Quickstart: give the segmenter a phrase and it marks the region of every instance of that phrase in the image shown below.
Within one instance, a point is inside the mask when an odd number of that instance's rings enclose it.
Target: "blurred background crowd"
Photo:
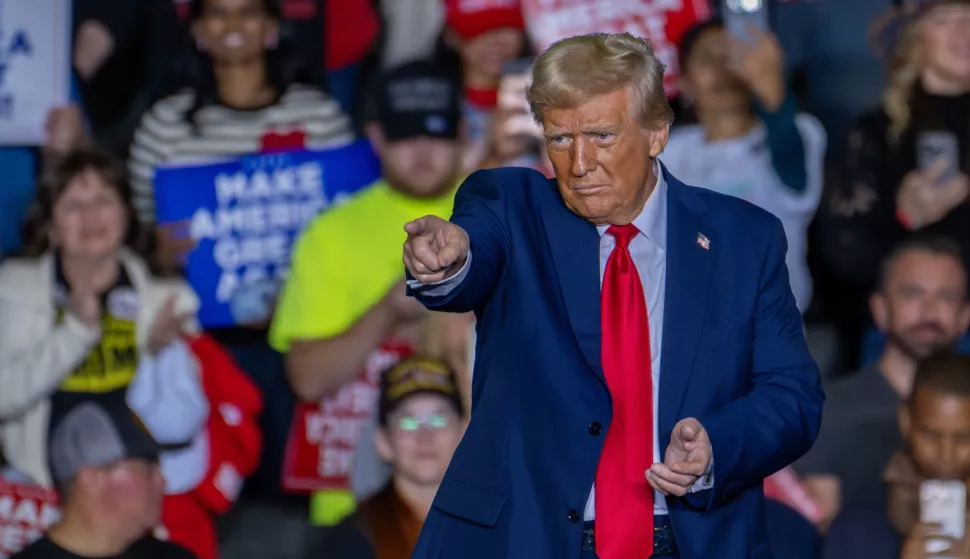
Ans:
[[[526,166],[551,177],[541,134],[524,101],[531,58],[557,39],[586,32],[626,32],[649,38],[667,66],[666,90],[677,115],[661,162],[682,181],[743,198],[776,214],[786,228],[790,282],[828,393],[821,435],[809,455],[766,481],[770,536],[776,558],[923,558],[920,481],[970,479],[970,391],[968,265],[970,253],[970,2],[963,0],[281,0],[63,0],[70,10],[70,101],[46,114],[43,145],[0,144],[0,557],[53,530],[30,549],[28,557],[293,557],[404,559],[409,554],[473,405],[474,316],[432,314],[403,294],[402,224],[426,214],[450,216],[455,187],[479,168]],[[276,251],[288,272],[244,302],[232,325],[199,321],[200,289],[184,271],[199,243],[198,223],[160,219],[160,170],[311,150],[333,152],[360,143],[379,161],[379,178],[356,166],[324,174],[328,189],[344,178],[364,185],[310,217],[292,247],[240,234],[234,259]],[[0,87],[16,41],[0,1]],[[234,214],[222,220],[295,220],[299,207]]]

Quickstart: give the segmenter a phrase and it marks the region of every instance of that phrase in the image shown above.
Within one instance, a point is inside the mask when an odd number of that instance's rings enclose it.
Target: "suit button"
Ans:
[[[573,509],[570,509],[567,514],[567,518],[571,523],[575,523],[579,521],[580,517],[579,512]]]
[[[589,425],[588,430],[589,434],[593,436],[599,436],[602,432],[602,427],[601,423],[594,421]]]

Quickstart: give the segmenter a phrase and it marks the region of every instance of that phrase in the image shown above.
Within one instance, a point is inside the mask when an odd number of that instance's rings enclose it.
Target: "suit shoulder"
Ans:
[[[462,185],[462,190],[473,190],[477,193],[490,190],[497,196],[508,199],[515,198],[527,197],[532,190],[543,189],[548,189],[550,180],[536,170],[518,167],[497,168],[478,170],[468,176]]]
[[[752,203],[737,197],[694,186],[686,186],[687,191],[693,195],[699,197],[708,207],[708,214],[720,223],[728,226],[749,229],[757,233],[761,233],[782,228],[781,221],[772,213]]]

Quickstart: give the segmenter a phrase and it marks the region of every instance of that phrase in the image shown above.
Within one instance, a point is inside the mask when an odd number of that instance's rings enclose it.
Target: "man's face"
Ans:
[[[900,255],[888,271],[884,286],[871,300],[871,310],[877,326],[889,335],[889,343],[914,359],[921,359],[937,350],[950,347],[965,333],[970,316],[966,295],[966,276],[961,262],[951,256],[915,250]]]
[[[120,462],[106,470],[107,482],[103,485],[107,508],[131,526],[134,531],[143,530],[150,530],[157,526],[160,520],[161,508],[165,485],[158,462],[138,459],[129,459]]]
[[[938,393],[931,389],[922,389],[917,392],[908,406],[904,404],[900,412],[900,422],[902,431],[918,470],[924,477],[932,479],[970,479],[970,398]]]
[[[418,137],[404,140],[384,143],[380,154],[385,178],[399,189],[415,197],[434,197],[442,194],[454,186],[461,160],[460,146],[457,140],[436,139],[428,137]]]
[[[662,151],[667,139],[668,127],[648,128],[641,124],[631,98],[632,88],[626,88],[594,97],[574,108],[548,108],[543,113],[543,129],[560,192],[567,207],[576,214],[596,224],[628,224],[639,214],[654,185],[653,161]]]

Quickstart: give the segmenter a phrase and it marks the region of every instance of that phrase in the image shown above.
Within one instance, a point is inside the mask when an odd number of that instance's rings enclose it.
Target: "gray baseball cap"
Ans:
[[[106,467],[122,460],[134,458],[152,460],[158,460],[162,452],[182,448],[186,445],[164,445],[157,442],[133,410],[122,403],[113,404],[88,401],[76,405],[57,422],[49,441],[49,458],[53,479],[57,482],[63,482],[74,478],[82,469]]]

